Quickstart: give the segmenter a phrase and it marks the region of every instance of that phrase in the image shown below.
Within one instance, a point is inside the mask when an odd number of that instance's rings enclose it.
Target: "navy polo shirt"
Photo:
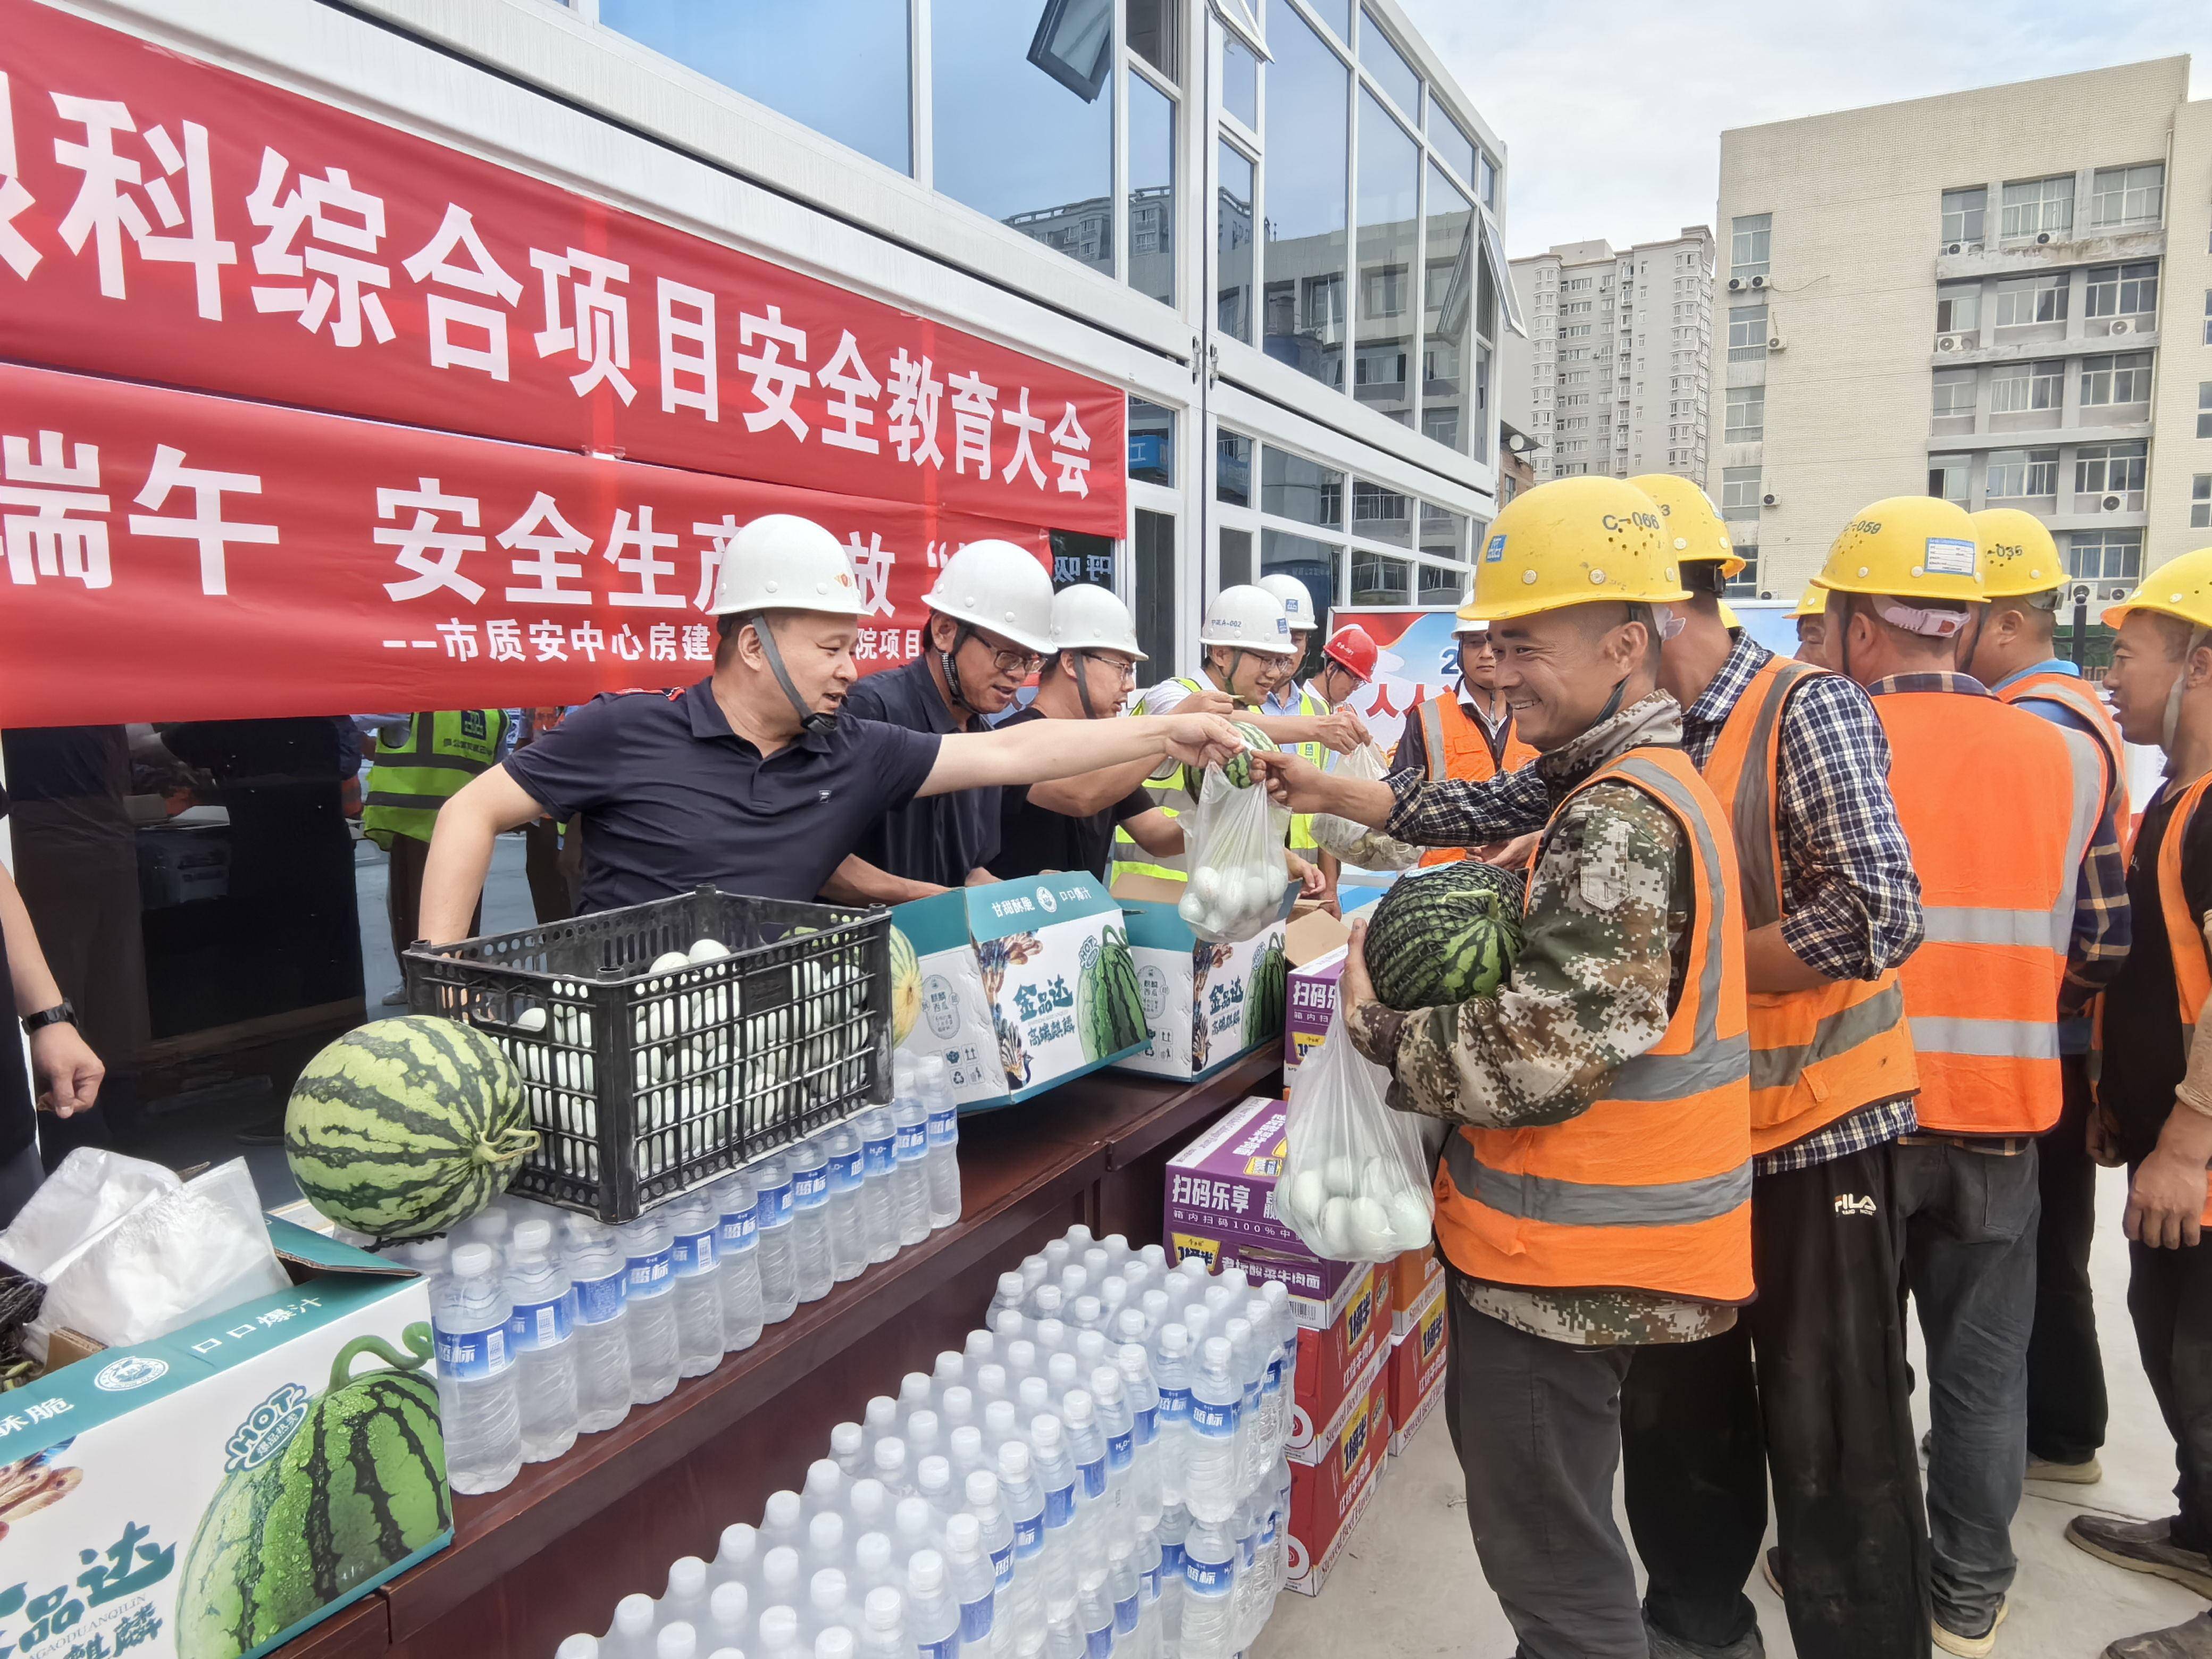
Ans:
[[[854,716],[849,701],[832,732],[803,735],[765,760],[753,744],[732,732],[707,678],[683,690],[604,694],[507,758],[504,767],[528,794],[557,819],[580,818],[583,827],[582,912],[597,912],[691,891],[702,884],[763,897],[808,902],[884,811],[909,802],[936,763],[939,739]]]
[[[896,877],[950,887],[963,885],[972,870],[988,866],[999,852],[1000,789],[986,786],[914,800],[884,814],[854,849],[862,858]],[[847,693],[846,712],[919,733],[941,735],[987,729],[980,720],[963,724],[955,715],[939,690],[925,657],[900,668],[865,676]]]

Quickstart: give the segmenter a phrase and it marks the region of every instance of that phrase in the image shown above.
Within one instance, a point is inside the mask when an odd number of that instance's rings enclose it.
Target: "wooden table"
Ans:
[[[1279,1090],[1279,1051],[1271,1045],[1197,1085],[1094,1073],[1017,1108],[962,1119],[963,1219],[767,1329],[759,1343],[602,1434],[582,1437],[563,1458],[526,1468],[509,1487],[485,1498],[456,1497],[453,1544],[283,1648],[284,1659],[354,1659],[362,1655],[547,1659],[565,1634],[606,1630],[620,1595],[663,1590],[669,1563],[687,1553],[713,1558],[724,1525],[757,1519],[769,1492],[799,1486],[836,1421],[859,1419],[868,1396],[894,1392],[903,1372],[925,1369],[978,1324],[1000,1273],[1078,1221],[1143,1244],[1161,1238],[1165,1159],[1238,1099]]]

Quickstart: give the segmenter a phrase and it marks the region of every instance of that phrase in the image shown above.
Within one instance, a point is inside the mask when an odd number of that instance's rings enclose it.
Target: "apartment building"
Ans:
[[[1714,246],[1710,228],[1694,225],[1673,239],[1616,250],[1604,240],[1557,245],[1546,252],[1510,262],[1516,294],[1530,330],[1526,352],[1510,351],[1504,366],[1516,381],[1505,393],[1507,418],[1525,408],[1527,433],[1542,447],[1534,463],[1539,479],[1589,474],[1624,477],[1657,471],[1704,479],[1707,459],[1707,406]]]
[[[1884,495],[1926,491],[1975,510],[1994,504],[2027,508],[2048,524],[2094,605],[2119,593],[2152,564],[2205,541],[2212,526],[2212,104],[2188,102],[2189,59],[2175,58],[1724,132],[1718,216],[1726,237],[1711,344],[1711,488],[1753,565],[1746,581],[1779,599],[1800,592],[1852,511]]]

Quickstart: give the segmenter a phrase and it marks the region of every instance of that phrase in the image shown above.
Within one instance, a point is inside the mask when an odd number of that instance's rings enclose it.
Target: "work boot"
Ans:
[[[2041,1458],[2031,1453],[2027,1459],[2025,1477],[2027,1480],[2080,1485],[2094,1485],[2101,1481],[2103,1473],[2099,1458],[2094,1454],[2079,1462],[2063,1462]]]
[[[2181,1625],[2124,1638],[2106,1647],[2103,1659],[2212,1659],[2212,1614],[2202,1614]]]
[[[1778,1597],[1786,1601],[1782,1576],[1780,1551],[1778,1547],[1769,1547],[1759,1559],[1762,1575],[1769,1587]]]
[[[2203,1595],[2212,1596],[2212,1559],[2204,1553],[2186,1548],[2172,1541],[2172,1519],[2138,1522],[2098,1515],[2081,1514],[2069,1520],[2064,1531],[2068,1540],[2090,1555],[2131,1571],[2154,1575],[2180,1583]]]
[[[2008,1611],[2007,1603],[2001,1600],[1994,1616],[1986,1630],[1978,1635],[1964,1634],[1948,1626],[1940,1615],[1931,1617],[1931,1634],[1935,1645],[1947,1653],[1960,1656],[1962,1659],[1984,1659],[1996,1647],[1997,1630],[2005,1620]]]
[[[1650,1659],[1766,1659],[1762,1638],[1756,1622],[1741,1638],[1724,1646],[1712,1646],[1692,1642],[1671,1634],[1652,1620],[1647,1607],[1644,1616]]]

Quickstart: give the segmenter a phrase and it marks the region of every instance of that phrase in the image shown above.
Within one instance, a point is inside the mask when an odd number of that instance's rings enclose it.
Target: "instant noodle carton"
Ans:
[[[1197,1079],[1219,1071],[1255,1048],[1278,1042],[1282,1030],[1286,963],[1284,939],[1297,889],[1287,880],[1277,918],[1250,939],[1234,945],[1215,945],[1197,938],[1176,910],[1183,884],[1161,878],[1126,874],[1114,884],[1113,893],[1123,908],[1149,1039],[1143,1049],[1117,1062],[1117,1069],[1179,1079]]]

